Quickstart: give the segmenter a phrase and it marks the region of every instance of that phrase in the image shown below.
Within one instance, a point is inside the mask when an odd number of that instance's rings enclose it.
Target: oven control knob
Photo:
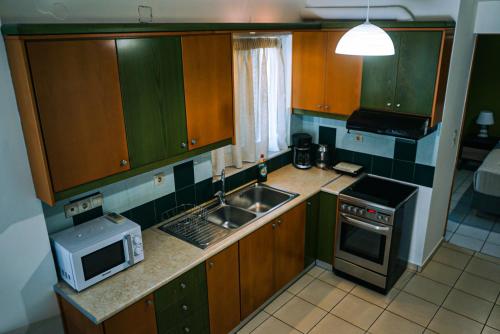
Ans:
[[[383,219],[385,222],[388,222],[389,218],[388,216],[384,216]]]
[[[359,213],[360,215],[364,215],[365,214],[365,210],[363,209],[359,209]]]
[[[346,211],[348,206],[346,204],[342,204],[341,206],[341,210]]]
[[[134,255],[137,256],[141,255],[143,252],[143,251],[142,247],[138,246],[136,247],[135,247],[134,251]]]
[[[134,236],[133,239],[133,244],[136,245],[142,245],[142,241],[140,237],[136,236]]]
[[[357,214],[358,212],[358,208],[356,207],[354,207],[352,211],[353,211],[354,214]]]

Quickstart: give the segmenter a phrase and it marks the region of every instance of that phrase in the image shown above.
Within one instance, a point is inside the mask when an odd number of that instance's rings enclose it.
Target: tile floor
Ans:
[[[444,243],[421,273],[406,271],[392,290],[385,296],[348,281],[318,267],[314,267],[287,290],[280,295],[237,333],[270,334],[304,333],[319,334],[369,333],[374,334],[436,333],[447,334],[500,334],[500,259],[476,252],[448,243]]]
[[[500,257],[500,217],[496,216],[481,215],[477,215],[477,211],[471,208],[472,195],[473,191],[472,184],[473,171],[461,169],[456,172],[453,192],[450,205],[450,211],[445,238],[446,241],[472,250],[477,251],[493,256]]]

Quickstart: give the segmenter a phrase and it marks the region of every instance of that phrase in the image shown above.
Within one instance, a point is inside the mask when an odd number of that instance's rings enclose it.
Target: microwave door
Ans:
[[[340,258],[365,268],[379,273],[385,275],[387,274],[389,254],[392,232],[392,227],[367,220],[351,217],[347,214],[341,213],[339,223],[339,230],[337,235],[336,250],[336,257]]]
[[[78,256],[74,259],[78,265],[76,266],[77,282],[81,283],[76,290],[80,291],[100,281],[105,278],[110,276],[130,266],[129,261],[129,243],[124,236],[119,236],[118,240],[108,241],[110,244],[103,247],[96,244],[94,251],[87,249],[85,255]]]

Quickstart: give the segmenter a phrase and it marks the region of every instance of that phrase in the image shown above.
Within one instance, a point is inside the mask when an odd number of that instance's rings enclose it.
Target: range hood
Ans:
[[[429,118],[417,116],[400,114],[400,113],[361,109],[352,113],[347,122],[346,127],[348,130],[352,130],[368,132],[410,139],[417,140],[425,136],[429,133],[428,124],[429,126]]]

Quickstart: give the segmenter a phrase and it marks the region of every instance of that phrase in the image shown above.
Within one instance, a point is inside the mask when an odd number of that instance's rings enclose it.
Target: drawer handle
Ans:
[[[386,105],[389,107],[392,105],[389,101]]]
[[[182,147],[180,148],[186,148],[187,146],[188,145],[184,142],[182,142],[180,146]]]
[[[183,306],[182,304],[182,310],[184,311],[188,311],[189,309],[189,307],[188,306],[184,304]]]
[[[120,166],[123,167],[127,166],[128,165],[128,161],[123,159],[123,160],[120,161]]]
[[[212,268],[214,267],[214,263],[213,262],[209,262],[209,267]]]
[[[184,327],[184,331],[185,333],[189,333],[190,332],[190,328],[188,327]]]
[[[191,142],[192,145],[196,145],[197,144],[197,140],[196,139],[192,139]]]
[[[398,108],[402,105],[398,103],[396,106]]]
[[[183,289],[185,289],[187,287],[185,283],[180,283],[180,287]]]

